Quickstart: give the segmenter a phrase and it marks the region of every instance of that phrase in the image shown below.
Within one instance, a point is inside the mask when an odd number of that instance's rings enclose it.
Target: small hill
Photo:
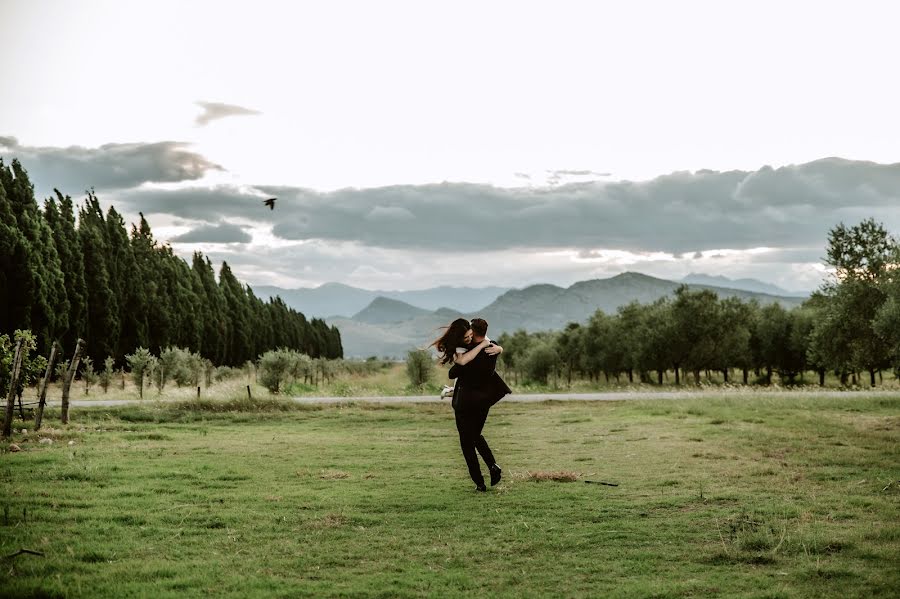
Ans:
[[[374,299],[369,305],[352,317],[354,321],[375,325],[397,323],[407,321],[426,314],[430,314],[430,311],[413,306],[404,302],[379,296]]]

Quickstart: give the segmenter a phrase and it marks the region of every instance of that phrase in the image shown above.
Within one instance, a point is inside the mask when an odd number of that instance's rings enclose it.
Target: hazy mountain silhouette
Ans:
[[[336,316],[349,317],[358,313],[378,297],[401,301],[418,308],[433,311],[447,306],[462,312],[473,312],[487,305],[509,289],[505,287],[488,287],[478,288],[442,286],[423,290],[403,291],[375,291],[362,289],[338,283],[327,283],[315,288],[288,289],[272,286],[261,286],[253,288],[255,294],[264,299],[278,295],[290,306],[302,312],[308,317],[318,317],[322,318]]]
[[[700,273],[692,273],[681,279],[681,282],[689,284],[709,285],[718,287],[736,289],[787,297],[806,297],[809,295],[801,292],[792,292],[784,289],[776,285],[751,278],[731,279],[721,275],[711,275]]]

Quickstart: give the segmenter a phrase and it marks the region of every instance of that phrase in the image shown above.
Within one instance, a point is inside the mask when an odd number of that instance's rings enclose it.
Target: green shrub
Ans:
[[[311,370],[313,363],[309,357],[296,351],[282,348],[277,350],[271,350],[263,354],[260,358],[258,375],[259,383],[266,387],[271,393],[278,393],[283,385],[301,376],[307,376]]]
[[[527,379],[537,383],[546,384],[550,374],[556,371],[559,361],[559,357],[557,351],[550,343],[544,342],[540,342],[530,347],[523,356],[522,365],[525,375]]]
[[[135,384],[139,390],[140,397],[143,398],[143,384],[145,376],[152,375],[156,367],[157,359],[152,355],[148,349],[140,347],[132,354],[128,354],[125,356],[131,370],[132,377]]]
[[[114,375],[114,360],[111,356],[104,359],[104,368],[99,375],[99,382],[105,394],[106,393]]]
[[[92,384],[96,382],[97,378],[97,374],[94,369],[92,359],[89,357],[85,357],[82,361],[82,379],[85,385],[85,394],[87,395]]]
[[[428,350],[413,349],[408,352],[406,366],[407,373],[411,386],[415,388],[423,388],[430,380],[432,375],[433,359],[431,354]]]

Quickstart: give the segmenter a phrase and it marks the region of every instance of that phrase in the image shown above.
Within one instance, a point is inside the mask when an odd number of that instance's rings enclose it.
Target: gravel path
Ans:
[[[513,394],[503,398],[503,402],[537,402],[554,400],[577,401],[607,401],[667,399],[671,400],[710,397],[754,398],[781,397],[801,398],[808,397],[900,397],[900,391],[895,390],[853,391],[838,391],[794,390],[786,391],[728,390],[710,390],[706,391],[624,391],[591,393]],[[306,404],[362,402],[392,404],[393,403],[449,403],[449,399],[442,400],[436,396],[372,396],[350,397],[291,397],[293,401]],[[70,402],[71,407],[99,407],[138,404],[143,402],[152,403],[157,400],[139,400],[135,399],[113,400],[87,400],[75,399]],[[48,402],[48,405],[58,407],[59,402]],[[170,402],[179,400],[162,400]]]

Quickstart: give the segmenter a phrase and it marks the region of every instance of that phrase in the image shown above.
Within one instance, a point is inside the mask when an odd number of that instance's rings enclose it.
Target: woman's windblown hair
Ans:
[[[470,328],[470,324],[466,319],[458,318],[449,325],[441,336],[429,345],[436,348],[440,354],[439,361],[440,364],[446,364],[453,361],[455,357],[456,348],[465,346],[465,336]]]

